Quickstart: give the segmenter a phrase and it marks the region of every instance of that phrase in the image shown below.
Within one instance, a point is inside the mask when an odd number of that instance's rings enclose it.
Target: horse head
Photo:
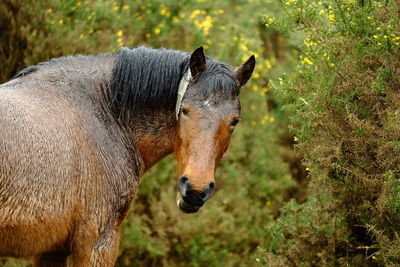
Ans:
[[[174,143],[174,149],[177,155],[179,176],[177,202],[180,209],[187,213],[195,213],[211,197],[215,189],[215,172],[217,166],[228,147],[233,130],[240,120],[240,105],[239,98],[240,88],[248,81],[255,67],[255,59],[252,55],[246,62],[234,71],[226,64],[220,63],[204,55],[203,48],[199,47],[191,54],[189,67],[181,82],[180,91],[182,86],[186,89],[178,100],[176,112],[178,123],[177,131]]]

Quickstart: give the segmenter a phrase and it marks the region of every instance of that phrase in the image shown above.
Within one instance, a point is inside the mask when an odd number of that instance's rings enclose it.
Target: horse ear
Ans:
[[[254,55],[252,55],[245,63],[240,66],[234,71],[237,78],[241,87],[246,84],[249,79],[251,76],[254,70],[256,61]]]
[[[190,63],[191,76],[195,76],[201,73],[205,70],[206,64],[206,60],[202,46],[200,46],[191,54]]]

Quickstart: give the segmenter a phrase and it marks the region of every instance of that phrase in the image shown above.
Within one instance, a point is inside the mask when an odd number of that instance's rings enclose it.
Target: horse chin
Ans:
[[[182,211],[186,213],[194,213],[199,212],[197,211],[201,208],[200,207],[191,205],[186,203],[186,202],[181,199],[180,198],[177,202],[178,206],[181,210]]]

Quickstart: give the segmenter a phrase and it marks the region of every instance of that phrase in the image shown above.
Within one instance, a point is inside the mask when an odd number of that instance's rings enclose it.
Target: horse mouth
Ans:
[[[201,208],[198,206],[194,206],[187,203],[182,199],[179,199],[177,203],[179,208],[184,212],[187,213],[196,213]]]

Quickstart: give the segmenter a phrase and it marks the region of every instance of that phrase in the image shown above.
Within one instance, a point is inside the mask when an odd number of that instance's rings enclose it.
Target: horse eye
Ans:
[[[231,126],[235,126],[241,121],[239,120],[241,119],[237,118],[235,119],[231,122]]]
[[[187,116],[189,113],[189,112],[186,108],[182,108],[181,111],[183,115]]]

